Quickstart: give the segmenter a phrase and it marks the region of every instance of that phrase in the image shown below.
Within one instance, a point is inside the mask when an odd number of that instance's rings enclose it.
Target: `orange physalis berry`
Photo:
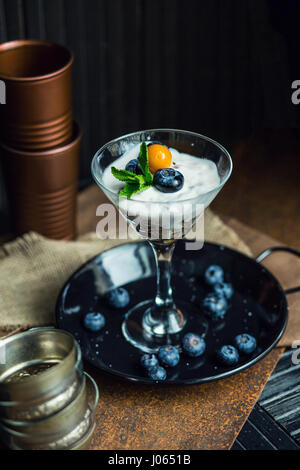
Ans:
[[[170,151],[166,146],[158,144],[153,144],[148,147],[148,154],[149,166],[150,170],[153,174],[157,171],[164,168],[168,168],[171,166],[172,160],[172,155]]]

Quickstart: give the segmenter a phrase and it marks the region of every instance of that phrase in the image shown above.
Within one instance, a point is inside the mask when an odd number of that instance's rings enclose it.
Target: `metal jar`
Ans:
[[[72,335],[62,330],[40,327],[23,332],[0,341],[0,347],[4,348],[6,360],[4,364],[0,364],[0,417],[11,419],[15,421],[33,421],[52,415],[61,409],[75,397],[83,379],[83,368],[80,348]]]

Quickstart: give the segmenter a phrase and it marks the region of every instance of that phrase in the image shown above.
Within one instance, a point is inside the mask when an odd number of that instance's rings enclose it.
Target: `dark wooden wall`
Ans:
[[[142,128],[161,127],[185,128],[207,134],[230,146],[232,142],[248,134],[253,128],[262,126],[287,127],[295,125],[297,117],[290,99],[290,83],[291,79],[285,38],[274,27],[270,19],[270,6],[268,0],[0,0],[0,42],[20,38],[42,38],[62,43],[71,48],[75,54],[74,75],[74,111],[84,130],[80,171],[82,182],[90,177],[89,165],[93,154],[99,146],[115,136]]]

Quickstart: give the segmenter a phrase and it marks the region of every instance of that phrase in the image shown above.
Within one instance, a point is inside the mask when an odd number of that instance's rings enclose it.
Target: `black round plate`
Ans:
[[[206,338],[207,350],[202,358],[190,358],[183,354],[178,366],[168,370],[167,379],[163,384],[178,385],[202,383],[226,377],[249,367],[264,357],[276,344],[284,332],[287,323],[288,309],[284,293],[279,283],[269,271],[252,259],[232,249],[207,242],[202,249],[197,251],[185,251],[184,241],[179,241],[175,249],[173,269],[173,284],[175,297],[190,302],[200,307],[201,301],[210,289],[204,284],[203,273],[210,264],[218,264],[224,268],[226,280],[233,284],[235,292],[225,319],[220,322],[211,322]],[[139,364],[141,352],[129,344],[122,336],[121,325],[124,313],[136,304],[144,300],[154,298],[156,285],[155,264],[152,250],[147,242],[135,242],[118,246],[102,253],[89,261],[76,271],[62,289],[57,302],[56,313],[58,326],[72,333],[80,344],[84,359],[101,370],[135,382],[153,384],[152,380],[148,379]],[[237,366],[227,367],[219,364],[216,359],[216,351],[221,345],[232,344],[236,335],[245,332],[255,335],[259,345],[251,356],[242,356]],[[107,290],[121,285],[130,291],[131,303],[126,309],[122,310],[108,308],[103,297]],[[84,315],[91,311],[100,311],[106,316],[106,326],[98,333],[88,332],[83,325]]]

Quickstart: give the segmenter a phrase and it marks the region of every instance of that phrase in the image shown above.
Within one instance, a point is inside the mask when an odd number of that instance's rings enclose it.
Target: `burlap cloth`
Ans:
[[[55,324],[55,305],[60,289],[72,273],[83,263],[100,252],[127,241],[123,240],[99,240],[95,233],[89,233],[81,237],[76,241],[59,241],[47,239],[35,233],[29,233],[0,247],[0,331],[13,331],[19,328],[23,329],[33,326]],[[205,214],[205,240],[223,244],[251,256],[251,252],[249,248],[232,228],[224,224],[218,216],[207,210]],[[292,338],[300,339],[300,319],[291,312],[291,324],[293,328],[289,332],[289,344]]]

